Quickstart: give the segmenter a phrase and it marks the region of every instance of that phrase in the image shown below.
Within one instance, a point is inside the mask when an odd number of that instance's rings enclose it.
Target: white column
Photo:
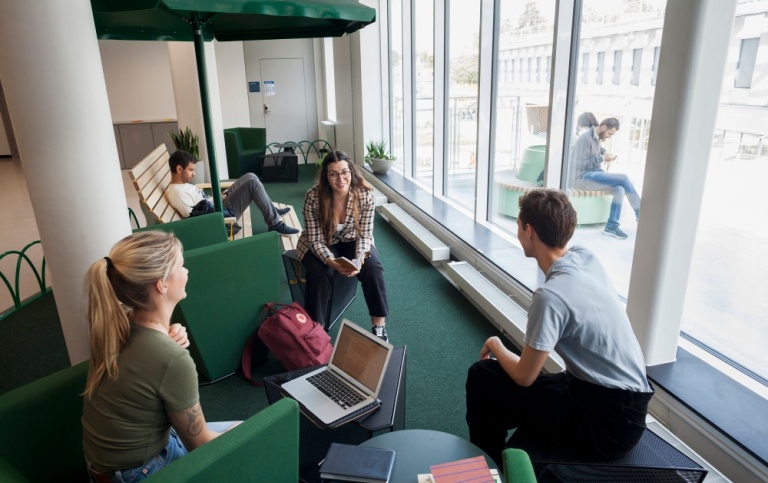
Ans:
[[[206,162],[198,164],[198,172],[193,182],[197,183],[210,180],[210,174],[208,168],[208,158],[200,92],[194,48],[194,44],[190,42],[168,42],[168,47],[175,100],[179,128],[183,130],[187,127],[200,138],[200,158]],[[209,90],[209,96],[212,119],[212,127],[215,139],[217,165],[220,179],[227,179],[228,174],[224,141],[222,115],[216,61],[215,50],[212,42],[206,42],[205,47],[206,65]],[[201,171],[199,168],[201,164],[205,166]]]
[[[648,366],[675,360],[683,306],[692,254],[723,78],[723,72],[737,0],[675,0],[667,3],[652,117],[641,213],[629,289],[627,312],[643,349]]]
[[[3,84],[47,264],[50,269],[54,294],[70,359],[73,364],[89,358],[83,296],[84,274],[94,261],[106,255],[114,243],[130,233],[129,219],[102,67],[90,4],[89,0],[39,0],[32,2],[0,1],[0,74]]]

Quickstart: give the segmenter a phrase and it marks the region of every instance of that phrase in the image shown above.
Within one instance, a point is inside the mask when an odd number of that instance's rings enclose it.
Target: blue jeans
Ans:
[[[171,428],[168,443],[165,448],[157,455],[138,467],[128,469],[112,471],[108,473],[113,483],[131,483],[141,481],[156,473],[172,462],[187,454],[187,451],[180,439],[175,430]],[[98,481],[91,474],[90,463],[88,466],[89,479],[91,483]]]
[[[607,173],[601,170],[587,171],[581,176],[582,186],[587,189],[601,190],[610,192],[613,196],[609,217],[606,228],[615,228],[619,226],[619,221],[625,194],[636,215],[639,216],[641,200],[632,182],[627,175],[616,173]]]

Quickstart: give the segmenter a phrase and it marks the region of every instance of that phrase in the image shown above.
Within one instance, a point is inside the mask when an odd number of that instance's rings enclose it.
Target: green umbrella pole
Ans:
[[[193,20],[194,44],[199,84],[203,114],[203,119],[212,189],[212,193],[215,211],[219,212],[223,212],[220,184],[215,155],[214,136],[211,121],[211,116],[209,104],[208,87],[203,35],[203,23],[195,16]]]

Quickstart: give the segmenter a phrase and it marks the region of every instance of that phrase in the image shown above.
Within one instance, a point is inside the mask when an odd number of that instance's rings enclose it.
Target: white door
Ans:
[[[267,137],[267,143],[292,141],[297,142],[308,140],[308,125],[306,101],[306,93],[303,58],[281,58],[279,59],[260,59],[260,66],[262,81],[262,96],[264,108],[264,114]]]

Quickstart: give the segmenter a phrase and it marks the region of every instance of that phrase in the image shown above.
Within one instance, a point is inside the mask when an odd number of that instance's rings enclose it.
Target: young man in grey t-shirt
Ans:
[[[648,403],[654,393],[646,377],[644,358],[625,311],[615,290],[599,262],[589,250],[579,247],[565,248],[576,227],[576,212],[562,191],[537,189],[522,196],[519,201],[518,238],[526,256],[534,258],[545,275],[545,283],[535,291],[529,312],[523,350],[520,357],[506,348],[498,337],[490,337],[481,348],[481,359],[470,367],[466,383],[467,419],[471,442],[480,447],[500,465],[508,429],[516,429],[509,446],[557,452],[561,454],[598,459],[614,459],[626,454],[638,441],[644,429]],[[566,371],[557,374],[540,375],[549,353],[554,350],[565,360]]]

